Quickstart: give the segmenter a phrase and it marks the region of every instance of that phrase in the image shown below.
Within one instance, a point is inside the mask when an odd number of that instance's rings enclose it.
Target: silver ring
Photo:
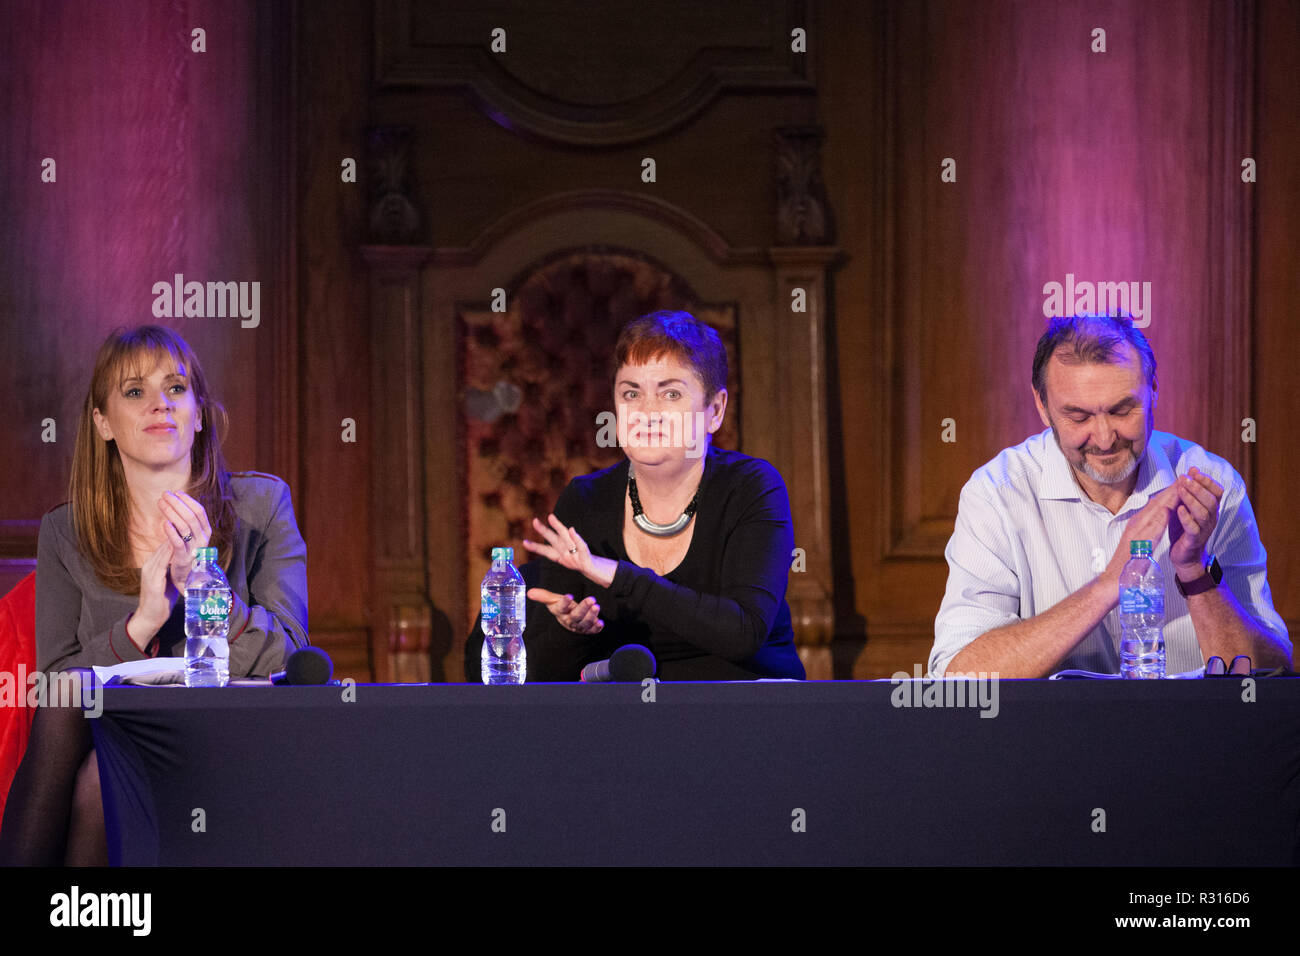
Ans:
[[[188,543],[193,540],[194,536],[192,532],[187,532],[182,539],[184,543]]]
[[[568,553],[572,554],[577,552],[579,550],[575,545],[575,547],[568,549]]]

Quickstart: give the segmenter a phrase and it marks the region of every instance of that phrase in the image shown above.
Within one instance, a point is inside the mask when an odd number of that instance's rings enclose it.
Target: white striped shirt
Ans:
[[[1290,647],[1286,626],[1274,608],[1266,573],[1266,555],[1242,478],[1227,461],[1169,433],[1153,431],[1139,466],[1136,487],[1117,515],[1087,497],[1076,483],[1070,466],[1049,429],[1002,453],[975,472],[961,491],[955,529],[944,553],[950,566],[946,592],[935,623],[935,642],[928,661],[931,674],[942,674],[959,651],[985,632],[1036,616],[1084,586],[1103,570],[1121,541],[1126,523],[1149,499],[1195,465],[1224,487],[1217,524],[1206,546],[1206,554],[1216,554],[1223,571],[1222,583],[1264,630],[1280,637]],[[1167,530],[1152,546],[1165,580],[1167,674],[1197,669],[1204,663],[1185,598],[1176,589]],[[1058,669],[1074,668],[1118,674],[1120,630],[1118,606],[1059,663]]]

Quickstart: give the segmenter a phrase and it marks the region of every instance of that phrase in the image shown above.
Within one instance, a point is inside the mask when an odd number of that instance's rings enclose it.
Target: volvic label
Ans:
[[[1163,592],[1148,593],[1137,587],[1120,589],[1120,613],[1158,614],[1163,615],[1164,611],[1163,602]]]
[[[199,605],[198,612],[199,619],[203,621],[212,621],[223,620],[228,617],[230,608],[230,599],[228,594],[220,593],[209,593]]]

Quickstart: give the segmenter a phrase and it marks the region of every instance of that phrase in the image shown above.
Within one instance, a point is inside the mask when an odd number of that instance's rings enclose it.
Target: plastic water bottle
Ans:
[[[1130,558],[1121,572],[1119,583],[1120,620],[1122,629],[1120,648],[1121,664],[1120,673],[1123,678],[1143,679],[1165,677],[1166,653],[1162,628],[1164,621],[1164,589],[1161,569],[1154,559],[1152,542],[1148,540],[1133,540],[1130,547]]]
[[[197,548],[194,565],[185,583],[185,627],[186,635],[185,658],[185,682],[188,687],[226,686],[229,679],[229,650],[228,637],[231,590],[218,561],[218,553],[215,547]]]
[[[481,674],[484,684],[523,684],[526,676],[526,654],[523,638],[525,623],[526,587],[522,577],[513,564],[513,548],[492,548],[492,565],[481,584],[481,604],[482,628],[485,638],[481,654]]]

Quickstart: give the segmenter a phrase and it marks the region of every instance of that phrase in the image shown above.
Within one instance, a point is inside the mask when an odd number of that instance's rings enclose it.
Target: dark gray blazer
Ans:
[[[226,573],[232,589],[230,640],[230,677],[265,676],[280,668],[290,652],[308,644],[306,547],[296,524],[289,487],[280,478],[252,471],[231,474],[237,519],[231,564]],[[47,672],[82,666],[107,665],[159,656],[184,656],[184,600],[178,600],[168,621],[142,653],[126,634],[125,623],[138,604],[138,597],[113,591],[102,583],[81,554],[70,525],[71,507],[66,503],[45,514],[39,531],[36,589],[36,638],[38,667]]]

